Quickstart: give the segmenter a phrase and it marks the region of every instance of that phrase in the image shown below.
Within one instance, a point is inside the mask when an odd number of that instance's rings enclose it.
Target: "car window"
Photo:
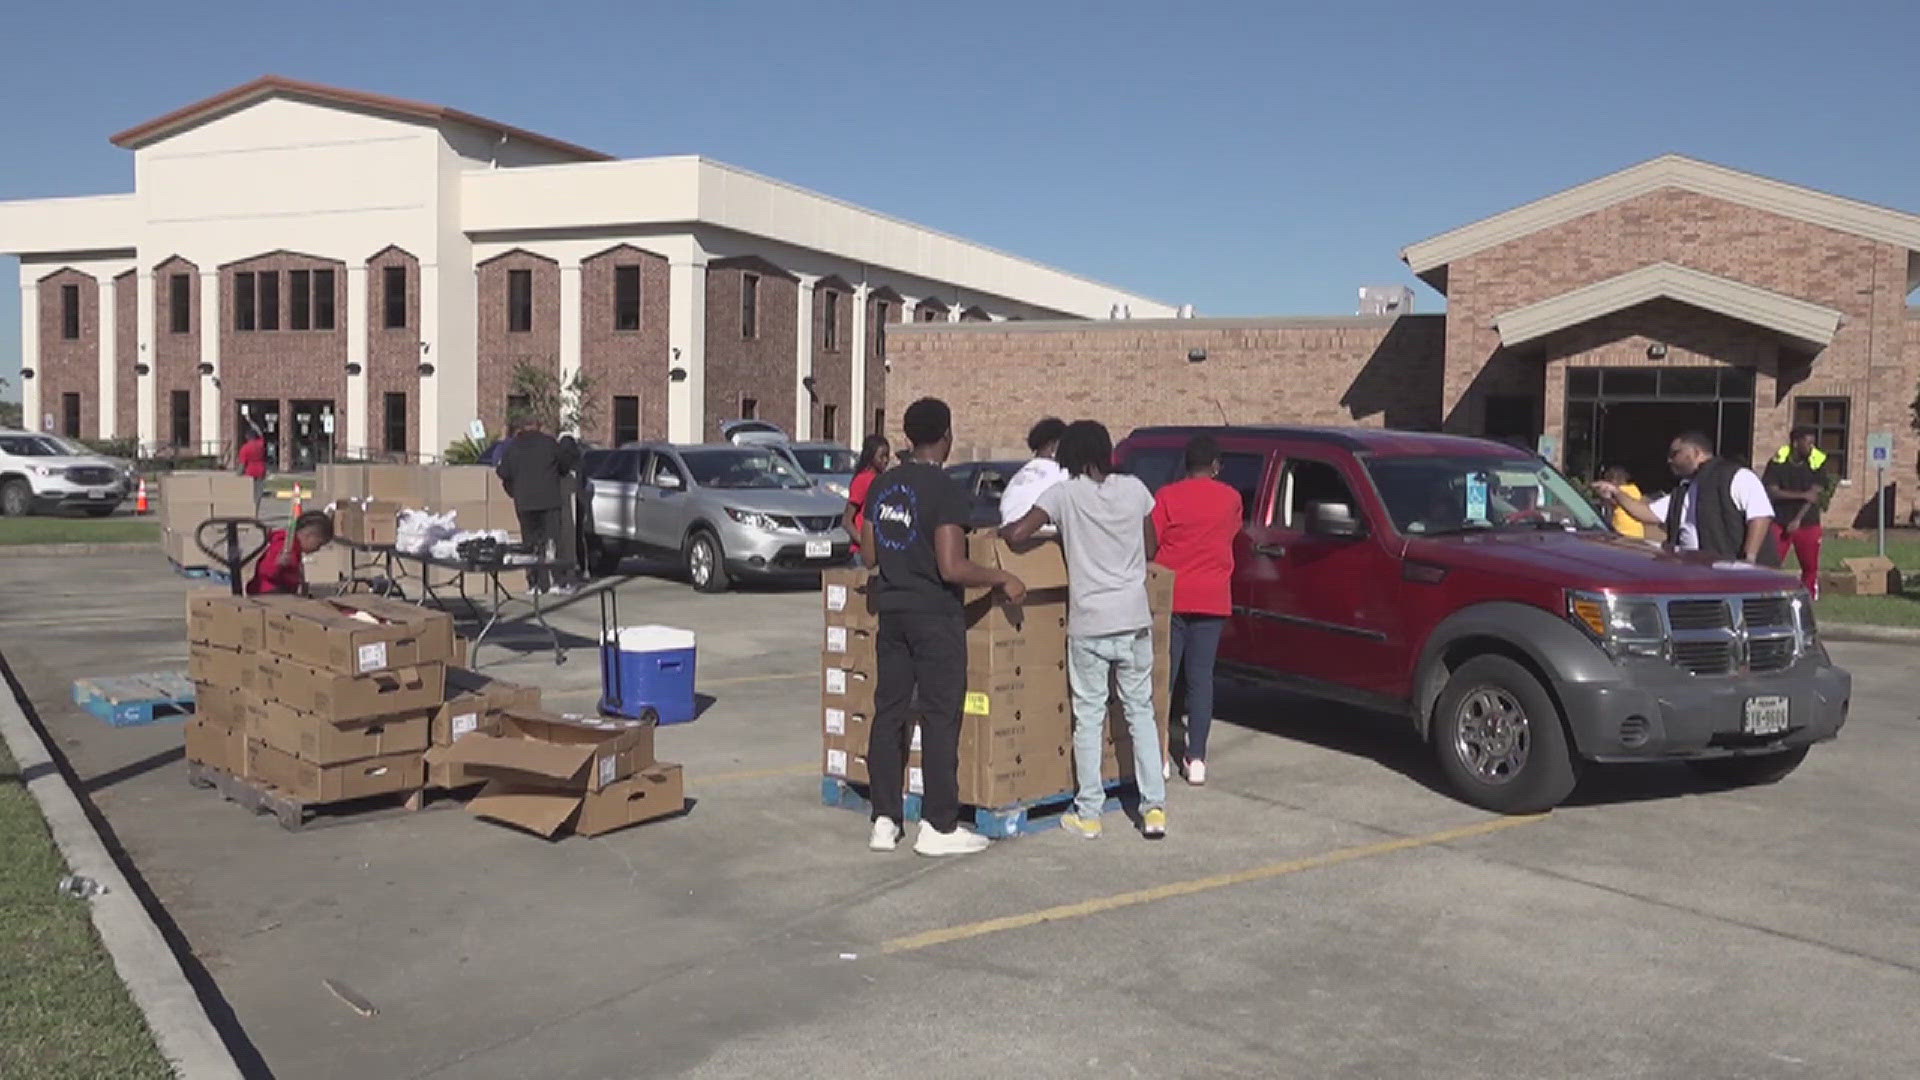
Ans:
[[[52,448],[40,438],[33,436],[0,436],[0,451],[16,456],[25,457],[41,457],[56,456]]]
[[[1278,497],[1274,502],[1280,513],[1282,528],[1304,530],[1309,520],[1312,506],[1317,503],[1347,504],[1358,516],[1359,508],[1350,488],[1336,467],[1328,462],[1306,458],[1292,458],[1287,461],[1278,479]]]
[[[811,448],[795,447],[790,450],[791,454],[805,472],[815,475],[852,474],[856,469],[858,454],[851,449],[835,448]]]
[[[1139,479],[1153,492],[1179,478],[1183,470],[1184,448],[1142,448],[1130,452],[1122,463],[1124,470]]]
[[[1397,530],[1409,534],[1433,534],[1492,529],[1551,527],[1602,530],[1605,526],[1591,506],[1554,467],[1535,457],[1514,458],[1425,456],[1370,459],[1366,466]]]
[[[720,489],[804,489],[811,486],[811,481],[795,469],[785,455],[769,448],[742,447],[737,449],[703,449],[683,452],[682,458],[694,481],[702,486]]]
[[[1240,493],[1242,499],[1243,521],[1251,521],[1258,501],[1257,494],[1265,470],[1266,458],[1264,454],[1244,451],[1228,451],[1221,454],[1219,479]],[[1125,470],[1138,478],[1152,491],[1157,492],[1162,487],[1185,476],[1185,449],[1181,448],[1146,448],[1129,453],[1124,463]]]
[[[1252,522],[1258,501],[1258,491],[1265,469],[1266,460],[1263,454],[1242,452],[1222,452],[1218,480],[1233,488],[1241,495],[1244,522]]]
[[[655,486],[662,486],[662,477],[673,477],[678,479],[680,488],[684,490],[687,485],[685,471],[670,453],[656,452],[651,454],[650,472],[645,473],[646,482]]]

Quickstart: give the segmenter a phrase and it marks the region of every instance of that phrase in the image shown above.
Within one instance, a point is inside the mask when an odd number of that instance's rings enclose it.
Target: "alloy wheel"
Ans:
[[[1466,695],[1459,704],[1456,716],[1454,750],[1460,762],[1480,781],[1490,784],[1505,784],[1517,777],[1525,768],[1531,747],[1530,721],[1516,695],[1501,687],[1481,687]]]

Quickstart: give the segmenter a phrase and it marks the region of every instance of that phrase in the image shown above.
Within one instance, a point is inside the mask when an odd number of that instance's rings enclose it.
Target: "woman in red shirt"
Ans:
[[[852,550],[858,552],[858,544],[864,517],[864,506],[872,483],[887,467],[891,454],[890,444],[884,435],[875,433],[866,437],[849,489],[847,506],[844,511],[842,525],[853,539]]]
[[[252,479],[256,512],[263,492],[264,480],[267,474],[267,456],[265,439],[257,429],[250,428],[248,438],[239,449],[237,456],[240,472]]]
[[[299,595],[305,591],[303,557],[318,551],[334,538],[332,518],[324,512],[310,511],[301,515],[291,529],[273,530],[267,545],[255,566],[254,575],[245,588],[246,595],[286,594]]]
[[[1243,499],[1235,489],[1217,480],[1220,453],[1216,439],[1202,434],[1189,441],[1185,451],[1187,478],[1163,487],[1157,494],[1152,519],[1160,543],[1155,561],[1176,572],[1169,657],[1174,680],[1185,677],[1187,721],[1185,777],[1193,785],[1205,784],[1207,747],[1214,697],[1214,666],[1222,631],[1231,610],[1230,582],[1234,564],[1233,545],[1244,519]]]

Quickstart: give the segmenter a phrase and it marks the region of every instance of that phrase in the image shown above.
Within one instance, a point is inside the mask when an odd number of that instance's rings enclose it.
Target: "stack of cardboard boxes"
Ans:
[[[185,725],[185,753],[187,760],[235,775],[245,775],[246,723],[259,686],[257,658],[264,646],[264,606],[256,600],[233,597],[229,591],[208,589],[191,593],[186,603],[189,646],[189,675],[196,687],[196,709]]]
[[[384,522],[385,538],[360,541],[368,543],[390,543],[393,520],[401,510],[412,509],[438,514],[455,511],[457,524],[464,530],[502,529],[517,534],[518,522],[510,499],[490,466],[379,465],[322,465],[317,474],[318,499],[336,504],[336,529],[341,529],[340,512],[351,505],[364,509],[364,520],[377,529]]]
[[[1053,797],[1074,789],[1071,698],[1067,670],[1067,578],[1064,558],[1056,541],[1017,553],[988,532],[971,536],[968,556],[978,564],[1006,569],[1020,577],[1029,589],[1025,603],[1016,607],[984,589],[967,593],[967,692],[964,700],[959,757],[960,798],[966,805],[997,807]],[[879,622],[873,606],[872,575],[864,569],[841,569],[823,574],[824,638],[822,688],[823,771],[828,776],[864,785],[870,778],[867,758],[876,671],[873,643]],[[1166,654],[1172,573],[1154,566],[1148,586],[1155,610],[1155,702],[1163,750],[1166,743]],[[1132,750],[1116,710],[1104,739],[1103,773],[1110,781],[1132,776]],[[908,791],[920,793],[919,731],[915,728],[906,781]]]
[[[237,518],[252,519],[256,517],[252,480],[236,473],[202,471],[162,474],[158,486],[162,527],[162,543],[165,554],[179,568],[207,567],[215,564],[196,543],[195,535],[201,524],[214,518]],[[240,540],[243,546],[258,542],[257,532],[242,529]]]
[[[461,778],[486,780],[486,784],[468,804],[470,813],[550,837],[569,825],[577,835],[594,836],[682,811],[685,802],[681,765],[657,761],[654,750],[654,725],[640,721],[562,718],[532,709],[510,708],[474,719],[481,727],[451,736],[448,745],[434,747],[428,756],[431,768],[459,769]]]

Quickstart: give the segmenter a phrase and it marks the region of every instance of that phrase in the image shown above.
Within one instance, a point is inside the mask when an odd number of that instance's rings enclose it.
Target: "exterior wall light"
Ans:
[[[423,362],[418,365],[418,373],[424,377],[435,375],[435,366],[431,363],[427,362]]]
[[[1668,354],[1668,347],[1663,343],[1655,343],[1648,346],[1646,353],[1647,358],[1651,360],[1665,360]]]
[[[135,364],[133,368],[136,376],[146,376],[150,374],[151,370],[150,366],[143,362]]]
[[[26,367],[22,367],[20,371],[21,378],[30,380],[35,377],[36,373],[34,369]]]
[[[213,375],[215,370],[214,365],[210,362],[201,362],[198,366],[198,372],[203,376],[209,376]]]
[[[350,376],[357,376],[361,374],[363,370],[362,365],[356,362],[350,362],[345,365],[346,374]]]
[[[1188,362],[1195,363],[1202,362],[1208,359],[1208,352],[1203,348],[1192,348],[1187,355]]]
[[[675,366],[670,369],[669,374],[669,378],[671,382],[683,382],[687,380],[688,376],[687,370],[683,367]]]

